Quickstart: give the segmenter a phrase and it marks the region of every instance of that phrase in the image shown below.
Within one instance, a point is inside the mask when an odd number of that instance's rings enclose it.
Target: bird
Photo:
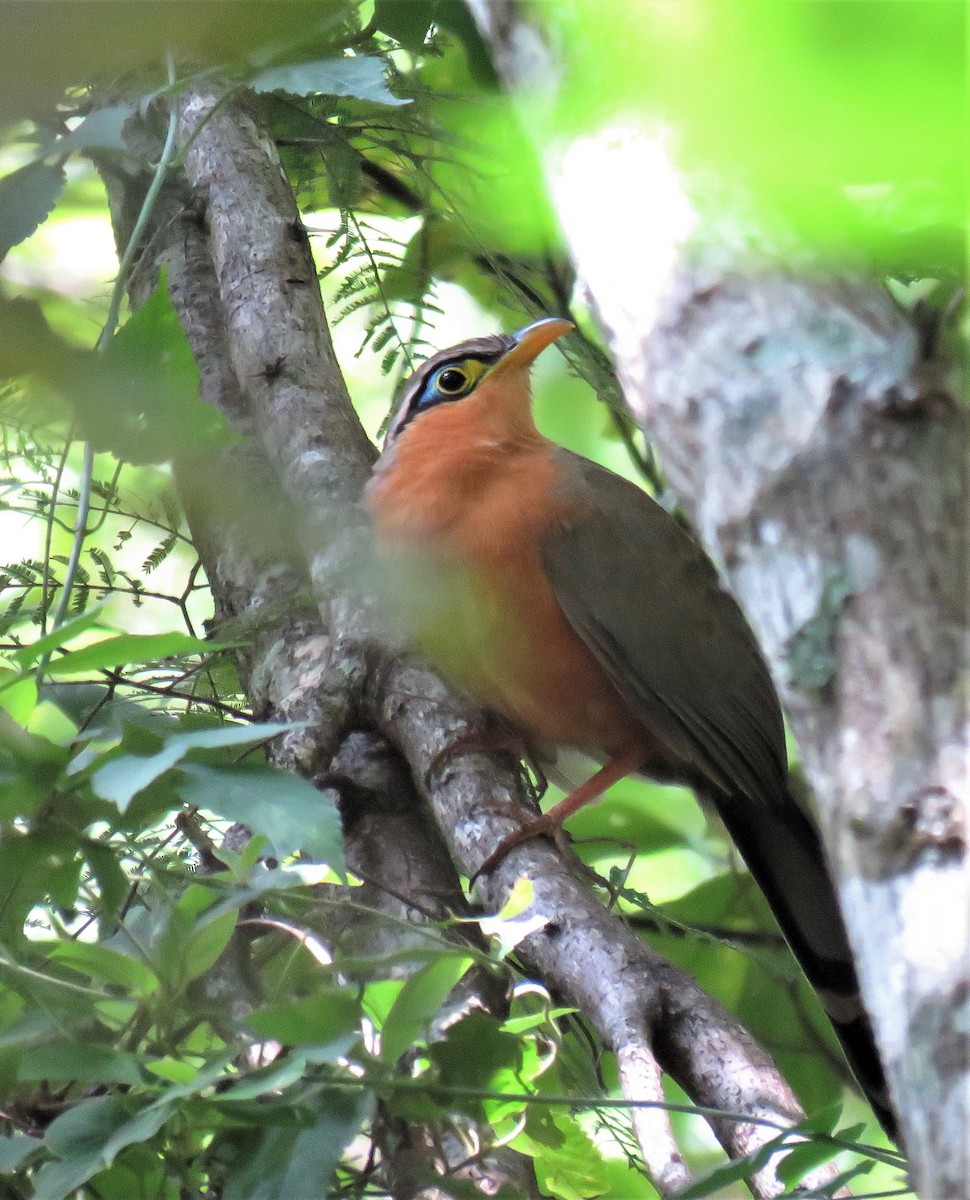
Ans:
[[[696,538],[641,488],[541,435],[532,414],[530,368],[541,352],[575,327],[566,318],[543,317],[515,333],[478,337],[432,355],[407,380],[393,408],[383,447],[365,491],[377,556],[388,572],[397,631],[449,681],[520,733],[528,746],[578,749],[604,765],[556,806],[507,837],[476,874],[491,871],[521,840],[560,831],[562,821],[631,773],[689,785],[717,811],[833,1025],[851,1068],[887,1135],[898,1141],[898,1129],[870,1022],[863,1006],[850,944],[816,824],[790,788],[782,707],[754,633]]]

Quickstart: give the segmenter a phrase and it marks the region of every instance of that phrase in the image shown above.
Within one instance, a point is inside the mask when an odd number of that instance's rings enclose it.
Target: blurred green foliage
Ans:
[[[3,554],[0,578],[0,1077],[8,1120],[0,1137],[0,1164],[10,1196],[173,1197],[220,1189],[227,1198],[365,1193],[377,1185],[361,1155],[340,1156],[380,1103],[400,1118],[471,1122],[532,1158],[546,1195],[651,1197],[625,1113],[602,1103],[619,1095],[615,1066],[578,1019],[532,991],[517,995],[507,1022],[473,1013],[436,1040],[427,1032],[442,999],[473,962],[499,971],[518,934],[509,914],[489,965],[431,930],[425,954],[368,966],[313,955],[315,886],[342,863],[336,812],[308,782],[269,768],[253,743],[273,732],[251,724],[231,649],[199,636],[213,608],[166,464],[191,455],[197,464],[232,435],[198,399],[198,373],[163,285],[96,356],[112,262],[73,276],[89,247],[78,231],[58,258],[53,232],[107,224],[105,192],[78,156],[133,171],[152,167],[118,148],[122,123],[164,89],[164,50],[174,47],[181,85],[200,70],[257,87],[312,236],[339,351],[369,429],[377,429],[398,379],[428,351],[473,334],[571,308],[573,282],[542,181],[535,135],[572,139],[626,118],[667,123],[703,222],[738,188],[746,195],[742,219],[785,223],[814,250],[904,281],[961,274],[964,183],[960,4],[781,0],[584,0],[533,8],[561,55],[565,83],[552,113],[537,80],[535,120],[503,94],[468,12],[453,0],[284,3],[213,4],[7,3],[0,55],[0,248],[15,247],[0,268],[0,409]],[[820,1013],[752,884],[684,793],[627,781],[571,825],[586,859],[609,877],[620,912],[740,1016],[778,1060],[825,1136],[844,1101],[849,1120],[864,1119]],[[571,447],[656,487],[654,466],[613,408],[617,385],[596,340],[576,336],[536,370],[536,413],[542,429]],[[722,1162],[701,1121],[685,1112],[673,1124],[695,1167]],[[244,821],[257,835],[241,852],[221,847],[217,871],[197,870],[230,821]],[[74,531],[85,473],[76,437],[94,441],[90,519]],[[822,1135],[789,1157],[790,1178],[836,1148]],[[746,1163],[702,1183],[697,1194],[738,1195]],[[81,552],[65,624],[51,628],[73,550]],[[278,922],[257,938],[238,924],[243,911]],[[896,1168],[881,1165],[866,1182],[875,1192],[897,1183]],[[285,1044],[272,1062],[252,1049],[268,1038]],[[252,951],[244,977],[237,972],[240,943]]]
[[[804,238],[830,255],[867,260],[874,268],[908,277],[940,274],[963,276],[966,205],[965,6],[954,0],[737,0],[729,5],[717,0],[615,0],[606,14],[597,0],[579,0],[558,10],[538,9],[565,55],[568,82],[551,126],[557,135],[569,139],[627,119],[664,121],[675,130],[681,166],[748,190],[761,217],[775,222],[780,215]]]

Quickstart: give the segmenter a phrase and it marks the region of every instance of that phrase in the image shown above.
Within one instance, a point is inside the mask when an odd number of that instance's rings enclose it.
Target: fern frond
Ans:
[[[143,571],[148,574],[159,567],[171,553],[179,539],[177,533],[172,533],[161,541],[146,558],[142,565]]]

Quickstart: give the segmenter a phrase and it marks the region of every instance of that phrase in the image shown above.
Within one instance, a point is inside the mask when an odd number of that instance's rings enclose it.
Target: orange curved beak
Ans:
[[[516,333],[514,345],[489,371],[490,376],[521,368],[528,368],[542,351],[563,335],[575,328],[572,322],[561,318],[551,317],[536,321]]]

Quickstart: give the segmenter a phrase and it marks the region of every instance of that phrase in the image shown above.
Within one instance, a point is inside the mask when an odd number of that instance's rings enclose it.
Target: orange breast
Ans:
[[[646,733],[632,716],[602,667],[564,616],[543,568],[540,543],[548,530],[579,515],[565,510],[557,492],[563,469],[554,456],[554,445],[534,431],[522,430],[510,437],[508,429],[468,420],[473,397],[458,404],[444,404],[407,426],[368,486],[368,497],[387,574],[387,588],[398,626],[442,672],[478,702],[502,714],[538,741],[613,754],[646,741]]]

